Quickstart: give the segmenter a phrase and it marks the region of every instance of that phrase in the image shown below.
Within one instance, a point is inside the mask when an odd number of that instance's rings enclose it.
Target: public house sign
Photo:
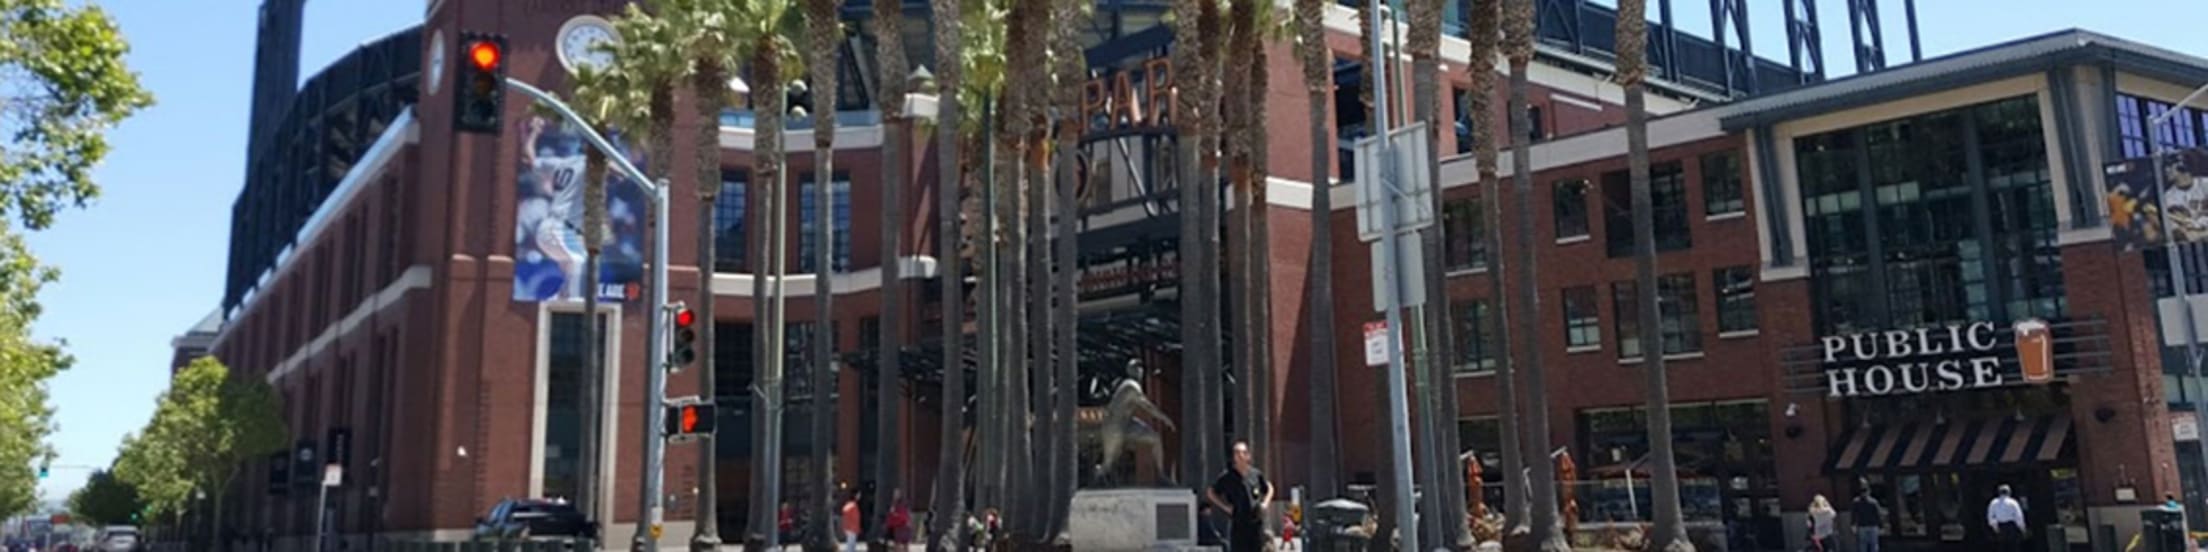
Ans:
[[[1085,125],[1078,134],[1089,140],[1167,130],[1173,123],[1175,90],[1173,86],[1172,66],[1168,58],[1151,58],[1131,67],[1091,79],[1084,87],[1083,120]]]
[[[2025,381],[2039,383],[2052,379],[2047,322],[2027,319],[2015,324],[2013,333],[2003,334],[1995,323],[1986,321],[1902,330],[1891,330],[1823,337],[1820,341],[1828,397],[1842,398],[1942,392],[1996,387],[2012,383],[2011,373],[2002,368],[2007,358],[2003,349],[2013,350]]]

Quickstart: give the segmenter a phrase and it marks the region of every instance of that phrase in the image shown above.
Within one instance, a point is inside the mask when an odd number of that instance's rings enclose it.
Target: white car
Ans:
[[[136,550],[139,534],[135,527],[129,526],[110,526],[101,530],[95,538],[96,549],[101,552],[132,552]]]

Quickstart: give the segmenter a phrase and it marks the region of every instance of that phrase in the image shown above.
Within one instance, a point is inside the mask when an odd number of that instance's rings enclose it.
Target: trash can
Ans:
[[[2185,519],[2181,512],[2157,508],[2141,511],[2142,523],[2139,552],[2191,552],[2186,542]]]
[[[1362,503],[1344,498],[1336,498],[1318,504],[1307,511],[1306,518],[1307,529],[1305,533],[1307,548],[1313,552],[1363,552],[1371,539],[1367,524],[1371,517],[1370,508]]]

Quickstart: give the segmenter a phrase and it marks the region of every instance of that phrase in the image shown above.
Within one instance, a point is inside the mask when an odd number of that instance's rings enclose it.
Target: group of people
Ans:
[[[2022,551],[2028,533],[2022,504],[2013,497],[2011,488],[2007,485],[1999,485],[1996,496],[1987,504],[1986,521],[1988,529],[1999,549],[2004,552]],[[1850,505],[1850,520],[1854,526],[1858,552],[1878,552],[1886,518],[1884,506],[1871,495],[1869,485],[1863,485]],[[1813,497],[1809,511],[1810,550],[1826,552],[1838,549],[1835,523],[1838,514],[1824,495],[1818,494]]]
[[[861,549],[860,538],[864,525],[864,509],[861,505],[862,492],[854,487],[844,492],[844,499],[838,513],[837,538],[846,552],[855,552]],[[913,538],[912,513],[902,491],[898,490],[893,495],[893,500],[887,517],[884,538],[901,547],[910,544]],[[785,501],[778,512],[777,529],[780,536],[779,542],[793,543],[802,539],[802,521],[798,514],[798,509],[792,503]]]

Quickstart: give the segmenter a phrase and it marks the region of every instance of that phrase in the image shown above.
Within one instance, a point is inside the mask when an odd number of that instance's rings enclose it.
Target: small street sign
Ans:
[[[1388,365],[1388,353],[1386,346],[1389,330],[1385,321],[1373,321],[1364,323],[1364,355],[1368,366],[1375,367]]]
[[[343,469],[342,465],[336,464],[329,464],[325,466],[323,477],[321,483],[322,487],[336,487],[341,486],[342,480]]]

